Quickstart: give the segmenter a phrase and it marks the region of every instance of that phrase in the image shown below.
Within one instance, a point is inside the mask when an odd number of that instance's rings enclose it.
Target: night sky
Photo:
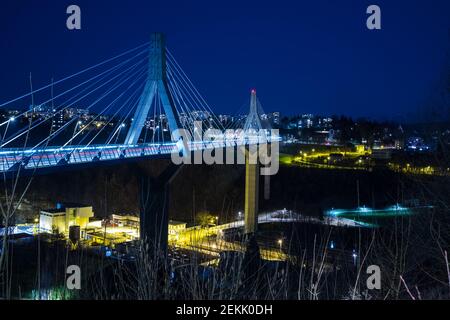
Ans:
[[[371,1],[359,0],[271,1],[195,1],[148,0],[144,1],[86,1],[74,0],[34,1],[2,0],[0,6],[0,69],[0,103],[28,91],[28,74],[32,71],[35,88],[47,84],[51,77],[58,79],[144,43],[152,31],[166,32],[168,47],[214,110],[220,113],[235,114],[247,99],[251,88],[256,88],[264,111],[280,111],[284,114],[310,113],[327,115],[344,114],[355,117],[364,116],[380,119],[405,119],[425,104],[439,86],[439,81],[449,64],[450,38],[450,0]],[[66,7],[71,4],[80,5],[82,13],[82,31],[69,31],[66,27]],[[382,12],[382,30],[369,31],[366,27],[366,7],[371,4],[380,5]]]

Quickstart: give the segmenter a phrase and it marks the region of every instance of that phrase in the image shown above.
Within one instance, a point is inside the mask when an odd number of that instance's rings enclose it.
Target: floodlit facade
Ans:
[[[122,227],[128,227],[137,228],[139,229],[140,224],[140,220],[138,216],[126,215],[121,215],[113,214],[112,217],[112,223],[117,226]]]
[[[87,206],[76,204],[71,204],[63,205],[59,204],[56,209],[50,209],[42,210],[40,213],[39,227],[41,232],[50,233],[61,233],[67,235],[69,231],[69,227],[74,225],[78,226],[82,229],[86,228],[90,218],[94,216],[93,210],[91,206]]]
[[[186,230],[186,223],[184,222],[179,221],[169,220],[169,225],[168,229],[169,231],[169,235],[175,235],[185,230]]]

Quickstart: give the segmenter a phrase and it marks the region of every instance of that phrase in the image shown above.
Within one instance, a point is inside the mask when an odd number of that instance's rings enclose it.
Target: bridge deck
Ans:
[[[132,145],[115,144],[104,145],[51,147],[36,149],[23,149],[19,148],[11,149],[0,149],[0,172],[16,171],[20,168],[27,169],[38,169],[64,165],[88,163],[98,161],[118,160],[122,159],[148,157],[164,155],[180,152],[179,148],[175,142],[168,142],[164,143],[151,143]],[[231,147],[256,144],[262,143],[256,138],[247,138],[244,140],[240,139],[232,140],[198,141],[188,142],[189,151]],[[268,142],[279,141],[278,137],[268,138]]]

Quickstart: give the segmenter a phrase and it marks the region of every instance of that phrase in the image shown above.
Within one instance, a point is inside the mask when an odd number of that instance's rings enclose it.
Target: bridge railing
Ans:
[[[78,164],[98,161],[117,160],[123,158],[128,158],[149,157],[157,155],[174,153],[180,151],[175,142],[168,142],[164,143],[152,143],[132,145],[115,144],[105,145],[78,146],[52,147],[36,149],[22,149],[18,148],[10,149],[2,149],[0,152],[0,172],[12,171],[16,170],[20,166],[26,169],[42,168],[68,164]],[[256,144],[261,143],[260,139],[254,138],[246,139],[231,139],[208,141],[192,141],[188,143],[188,147],[192,151],[208,149],[232,147],[242,145]],[[280,141],[280,137],[270,137],[268,142]]]

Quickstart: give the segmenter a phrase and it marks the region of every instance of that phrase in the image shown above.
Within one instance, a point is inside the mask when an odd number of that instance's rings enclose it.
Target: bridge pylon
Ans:
[[[149,53],[149,61],[148,74],[145,86],[136,109],[136,110],[124,143],[132,145],[137,144],[146,120],[151,106],[155,99],[160,99],[162,105],[168,122],[170,133],[182,127],[181,126],[173,99],[170,93],[167,81],[166,59],[165,36],[161,33],[152,33],[150,38]],[[176,135],[172,135],[173,139],[178,140]]]
[[[244,127],[244,131],[247,132],[253,130],[260,130],[263,128],[262,127],[259,115],[258,116],[257,104],[256,89],[251,89],[250,111],[245,122]]]
[[[248,234],[254,234],[257,230],[258,205],[259,199],[259,166],[257,157],[258,156],[250,153],[256,151],[247,146],[245,152],[245,164],[246,168],[245,177],[245,204],[244,211],[245,233]],[[257,136],[262,127],[259,115],[258,116],[257,104],[256,89],[251,89],[250,110],[244,125],[244,132],[251,137]]]
[[[244,214],[245,234],[254,234],[257,230],[258,205],[259,199],[259,165],[257,162],[253,164],[250,160],[251,155],[248,149],[245,152],[245,167],[246,165],[245,174],[245,201]]]

